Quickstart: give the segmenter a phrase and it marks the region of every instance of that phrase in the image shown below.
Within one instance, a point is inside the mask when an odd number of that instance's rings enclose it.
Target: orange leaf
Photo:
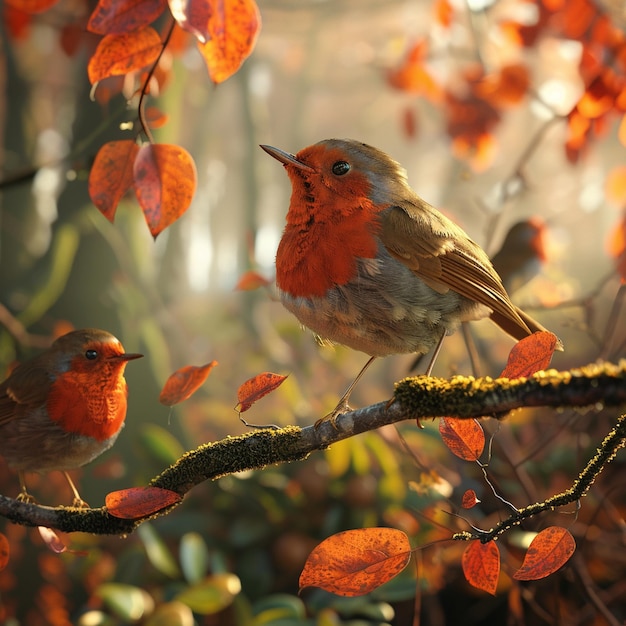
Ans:
[[[490,541],[484,544],[474,539],[465,550],[462,556],[462,566],[465,578],[471,585],[495,596],[500,570],[500,555],[498,547],[494,541]]]
[[[517,104],[527,93],[530,83],[527,67],[522,63],[503,66],[498,73],[491,74],[487,75],[474,86],[476,95],[488,101],[493,105],[498,107]]]
[[[88,188],[91,199],[94,204],[109,221],[113,223],[118,204],[124,195],[133,185],[133,164],[139,150],[137,145],[133,140],[110,141],[101,147],[96,156],[89,175]]]
[[[557,337],[553,333],[547,332],[536,332],[531,335],[521,340],[514,345],[509,355],[507,365],[499,377],[511,379],[530,376],[534,373],[545,369],[549,366],[553,354],[559,341]]]
[[[474,461],[478,460],[483,451],[485,443],[484,431],[476,419],[462,419],[447,417],[442,417],[439,422],[439,430],[445,444],[453,454],[464,460],[470,461]]]
[[[235,286],[235,290],[247,291],[251,291],[261,287],[267,287],[272,283],[270,281],[259,273],[251,270],[244,273],[239,279]]]
[[[269,372],[264,372],[253,377],[242,383],[238,390],[238,403],[234,409],[241,413],[247,411],[254,403],[273,391],[282,384],[287,377]]]
[[[406,533],[395,529],[381,527],[350,530],[338,533],[321,542],[309,555],[299,580],[300,590],[309,586],[314,586],[339,595],[352,597],[366,594],[393,578],[403,570],[410,560],[411,548]]]
[[[2,533],[0,533],[0,572],[5,568],[9,561],[10,555],[10,545],[8,540],[6,536]]]
[[[27,13],[34,14],[43,12],[49,9],[56,4],[60,0],[6,0],[7,5],[14,7],[19,10]]]
[[[160,128],[166,124],[169,119],[168,115],[166,114],[156,107],[151,106],[146,108],[145,113],[145,117],[151,129]]]
[[[202,43],[208,42],[210,36],[209,31],[209,22],[213,14],[214,9],[212,0],[168,0],[170,11],[180,27],[194,36]]]
[[[148,25],[131,32],[118,35],[108,35],[103,38],[88,63],[88,73],[89,79],[92,84],[111,76],[122,75],[149,65],[157,59],[162,47],[162,42],[157,32]]]
[[[105,505],[108,511],[112,516],[123,519],[137,519],[150,515],[175,504],[182,500],[181,496],[175,492],[169,490],[156,487],[136,487],[108,493],[105,499]]]
[[[605,185],[605,193],[608,201],[619,208],[626,207],[626,165],[617,166],[610,171],[607,177]]]
[[[234,74],[249,55],[254,47],[261,23],[260,13],[254,0],[210,0],[211,10],[211,16],[208,25],[208,40],[203,44],[199,42],[198,47],[207,65],[209,76],[214,83],[219,84]]]
[[[387,75],[387,80],[391,86],[397,89],[411,93],[423,95],[432,101],[440,101],[442,94],[441,88],[424,65],[428,48],[426,40],[420,38],[408,52],[404,60],[399,67],[388,70]]]
[[[88,21],[87,28],[92,32],[103,35],[113,35],[126,33],[149,24],[157,19],[164,11],[167,5],[166,0],[143,0],[139,2],[135,0],[99,0]]]
[[[146,144],[140,148],[134,163],[134,183],[136,193],[150,231],[154,238],[185,213],[190,204],[196,189],[197,176],[194,161],[187,151],[178,146],[169,144]]]
[[[442,26],[448,28],[452,22],[452,18],[454,14],[454,10],[449,0],[436,0],[434,4],[434,8],[435,18],[438,23]]]
[[[573,554],[576,548],[575,540],[567,529],[560,527],[552,526],[541,531],[532,541],[528,549],[521,567],[512,575],[515,580],[537,580],[548,576],[556,571],[566,563]]]
[[[213,361],[202,366],[186,366],[179,369],[168,378],[162,389],[159,397],[159,401],[166,406],[172,406],[181,402],[187,399],[204,383],[213,367],[217,365],[217,361]]]
[[[465,509],[469,509],[474,507],[480,502],[475,491],[471,489],[469,489],[464,492],[462,499],[462,503],[461,506]]]

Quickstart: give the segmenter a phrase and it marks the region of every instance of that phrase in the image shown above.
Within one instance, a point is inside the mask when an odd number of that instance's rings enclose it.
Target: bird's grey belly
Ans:
[[[426,353],[438,342],[443,333],[453,333],[461,321],[480,318],[490,314],[487,308],[472,302],[452,291],[442,294],[435,292],[403,265],[387,256],[380,259],[358,259],[358,277],[345,285],[331,288],[323,298],[294,297],[281,291],[280,295],[283,305],[297,317],[299,321],[323,339],[345,345],[373,356],[383,356],[400,353]]]

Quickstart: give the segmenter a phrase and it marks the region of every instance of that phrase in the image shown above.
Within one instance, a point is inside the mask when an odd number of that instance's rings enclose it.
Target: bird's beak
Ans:
[[[128,361],[136,359],[141,358],[145,355],[137,353],[123,353],[125,354],[114,355],[116,356],[110,358],[112,358],[117,359],[123,361]]]
[[[266,145],[260,145],[261,148],[271,156],[285,165],[291,165],[303,171],[313,172],[314,169],[300,161],[293,155],[277,148]]]

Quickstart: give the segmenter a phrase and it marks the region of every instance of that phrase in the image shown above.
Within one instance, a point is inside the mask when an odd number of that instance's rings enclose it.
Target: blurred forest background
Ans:
[[[0,214],[0,365],[2,370],[42,349],[62,329],[95,326],[114,332],[129,352],[143,352],[147,358],[128,366],[129,406],[126,426],[113,450],[76,474],[84,499],[99,507],[108,491],[142,484],[196,445],[246,431],[233,410],[238,385],[262,370],[290,374],[284,385],[247,413],[251,422],[309,425],[333,407],[366,358],[347,349],[320,348],[272,296],[271,290],[235,291],[238,279],[251,268],[272,280],[274,258],[289,200],[290,185],[281,167],[257,147],[262,142],[293,152],[327,137],[351,137],[383,149],[406,167],[411,186],[423,197],[452,217],[492,255],[514,223],[537,216],[543,219],[545,259],[536,278],[514,293],[514,300],[562,338],[567,350],[552,361],[559,370],[623,355],[625,318],[616,298],[620,282],[614,268],[616,229],[625,205],[625,149],[618,137],[620,118],[609,106],[579,145],[572,148],[568,116],[586,89],[580,67],[584,35],[564,32],[566,4],[576,5],[574,15],[604,16],[621,33],[626,21],[623,5],[585,2],[373,0],[315,1],[259,0],[263,24],[254,52],[237,73],[223,84],[212,86],[201,56],[192,48],[172,58],[167,87],[152,102],[168,115],[168,124],[153,132],[158,141],[180,144],[194,156],[198,171],[198,190],[189,211],[154,242],[134,198],[125,199],[112,226],[93,205],[86,190],[89,167],[103,142],[134,136],[125,125],[137,117],[120,94],[105,102],[92,98],[85,66],[99,39],[84,30],[93,2],[64,0],[20,27],[6,5],[0,40],[0,120],[2,180]],[[230,477],[196,488],[176,511],[127,538],[72,536],[65,540],[81,554],[54,555],[32,529],[0,523],[12,546],[11,563],[0,575],[0,624],[104,624],[409,624],[419,589],[424,624],[510,624],[603,624],[611,621],[583,598],[590,588],[613,608],[626,595],[623,470],[618,460],[585,500],[572,529],[585,559],[539,584],[521,586],[504,573],[495,599],[469,589],[460,571],[461,546],[445,542],[418,553],[418,581],[413,567],[367,598],[345,600],[314,590],[297,597],[297,579],[307,554],[320,540],[341,529],[385,524],[406,530],[417,546],[448,537],[464,523],[441,511],[457,511],[459,495],[472,486],[483,502],[470,519],[488,529],[502,511],[477,467],[452,457],[439,440],[436,422],[421,431],[412,424],[359,436],[297,465]],[[489,471],[501,494],[520,507],[569,486],[615,419],[610,411],[519,411],[499,427]],[[408,375],[411,355],[376,361],[352,397],[354,407],[390,398],[394,381]],[[202,390],[172,410],[158,403],[160,387],[176,367],[219,361]],[[498,376],[513,342],[486,321],[471,325],[481,354],[480,374]],[[463,337],[459,333],[446,341],[434,374],[472,373]],[[71,501],[61,473],[29,478],[32,491],[46,505]],[[529,69],[511,93],[486,79],[508,65]],[[542,18],[547,24],[526,47],[506,24],[523,23],[530,29]],[[1,465],[0,494],[17,495],[17,476]],[[483,84],[484,103],[468,89],[473,71]],[[514,542],[507,547],[511,559],[519,558]],[[554,514],[566,526],[576,518]]]

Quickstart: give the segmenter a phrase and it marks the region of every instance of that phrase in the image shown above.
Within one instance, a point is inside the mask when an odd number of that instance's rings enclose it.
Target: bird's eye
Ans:
[[[85,358],[89,360],[94,360],[98,357],[98,353],[96,350],[90,349],[85,352]]]
[[[338,175],[336,176],[341,176],[347,173],[351,168],[350,164],[345,161],[338,161],[333,164],[332,169],[333,174]]]

